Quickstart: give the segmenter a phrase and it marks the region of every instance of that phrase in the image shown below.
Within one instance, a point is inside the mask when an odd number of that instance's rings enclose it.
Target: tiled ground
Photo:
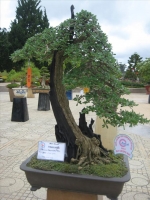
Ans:
[[[29,116],[29,121],[25,122],[11,122],[12,102],[9,101],[9,97],[8,92],[1,92],[0,95],[0,200],[46,200],[46,190],[47,189],[43,188],[34,192],[30,192],[30,186],[27,181],[24,172],[20,170],[20,164],[28,157],[37,150],[38,141],[42,140],[51,141],[55,141],[54,130],[55,120],[53,115],[52,110],[48,111],[37,111],[38,95],[37,93],[34,98],[28,98],[27,100]],[[146,125],[140,125],[134,128],[118,129],[118,133],[124,134],[128,134],[132,139],[134,144],[133,160],[128,159],[130,163],[131,179],[129,182],[125,184],[123,191],[119,197],[119,200],[150,200],[150,124]],[[148,96],[140,95],[140,97],[138,94],[134,96],[130,94],[130,98],[132,98],[146,108],[144,111],[146,116],[150,118],[150,105],[147,104],[147,100]],[[78,122],[78,114],[82,107],[76,107],[76,103],[70,100],[70,106],[76,120]],[[91,117],[95,119],[95,114],[91,113],[87,118],[88,122],[91,118]],[[141,110],[142,113],[142,107]]]

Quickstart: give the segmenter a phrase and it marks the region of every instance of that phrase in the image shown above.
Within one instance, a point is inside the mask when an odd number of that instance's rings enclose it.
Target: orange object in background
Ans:
[[[90,90],[90,89],[86,87],[87,88],[83,88],[83,90],[85,94],[89,92]]]
[[[27,86],[28,88],[31,87],[31,74],[32,72],[30,66],[27,70]]]

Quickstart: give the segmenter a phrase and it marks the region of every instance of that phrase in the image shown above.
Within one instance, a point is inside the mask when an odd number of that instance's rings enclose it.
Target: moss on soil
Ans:
[[[102,177],[122,177],[127,173],[128,169],[127,169],[123,160],[123,156],[121,155],[117,155],[111,154],[112,159],[116,162],[112,162],[108,164],[101,164],[86,166],[79,170],[78,167],[80,166],[73,164],[72,164],[65,162],[58,162],[54,161],[42,160],[37,159],[37,155],[35,155],[27,165],[29,167],[36,169],[44,170],[49,171],[57,171],[66,173],[79,174],[90,175],[94,175]]]

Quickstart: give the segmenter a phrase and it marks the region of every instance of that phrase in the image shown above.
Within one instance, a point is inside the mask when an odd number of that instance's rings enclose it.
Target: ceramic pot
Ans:
[[[89,175],[81,175],[77,174],[63,173],[55,171],[47,171],[35,169],[32,168],[27,166],[27,163],[29,163],[31,159],[37,152],[36,152],[21,164],[20,169],[24,171],[26,175],[26,177],[31,186],[31,190],[34,191],[42,187],[47,188],[59,190],[63,190],[77,192],[87,193],[99,195],[104,195],[113,200],[117,200],[117,198],[123,189],[124,183],[130,180],[130,173],[128,169],[128,171],[126,175],[120,178],[116,177],[112,178],[108,178]],[[129,166],[128,159],[125,155],[124,158],[124,162],[129,170]]]
[[[13,94],[14,92],[15,97],[19,98],[23,98],[26,97],[28,89],[29,88],[12,88],[13,90]]]

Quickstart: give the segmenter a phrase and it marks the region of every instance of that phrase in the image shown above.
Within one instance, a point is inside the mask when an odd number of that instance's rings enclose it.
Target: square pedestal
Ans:
[[[73,192],[62,190],[58,190],[48,189],[47,192],[47,200],[98,200],[98,199],[97,195],[92,194],[82,193]]]
[[[27,102],[26,98],[13,98],[13,103],[12,112],[11,121],[24,122],[29,120],[28,110],[27,106]]]
[[[50,110],[50,99],[49,94],[45,93],[39,93],[38,104],[38,110],[41,111],[46,111]]]

